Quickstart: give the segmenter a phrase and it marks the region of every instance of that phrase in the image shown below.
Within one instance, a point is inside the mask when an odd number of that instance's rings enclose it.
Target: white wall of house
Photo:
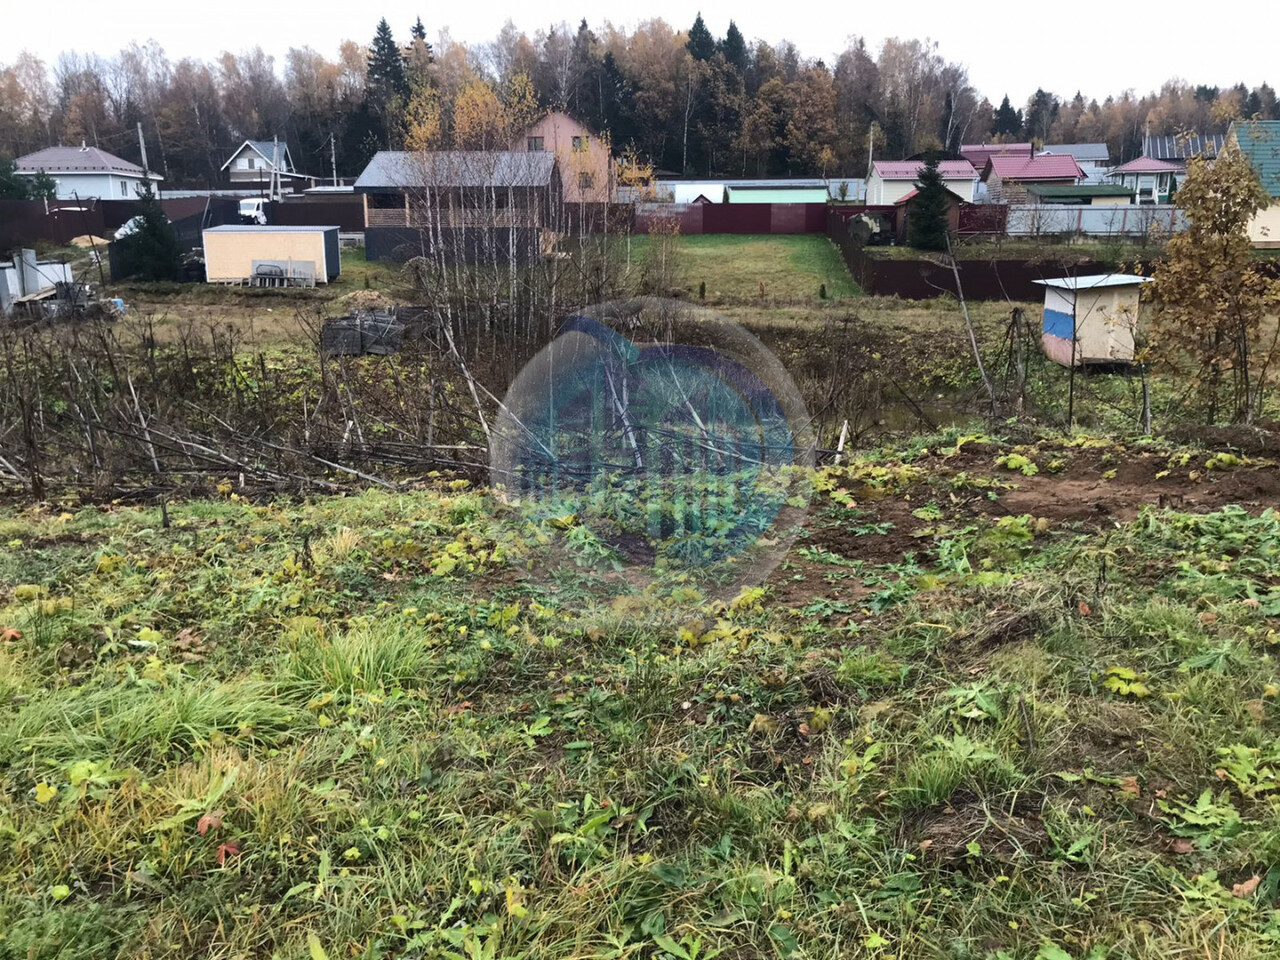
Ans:
[[[906,179],[883,179],[878,172],[874,172],[867,182],[867,205],[892,205],[916,188],[916,178]],[[967,178],[944,178],[944,184],[953,193],[970,203],[974,201],[976,180]]]
[[[1248,226],[1248,236],[1255,247],[1270,249],[1280,249],[1280,198],[1273,198],[1272,204],[1255,215]]]
[[[53,178],[57,186],[56,199],[64,200],[97,198],[102,199],[136,199],[143,182],[143,177],[109,173],[50,172],[49,176]],[[23,176],[33,177],[36,175],[23,173]]]

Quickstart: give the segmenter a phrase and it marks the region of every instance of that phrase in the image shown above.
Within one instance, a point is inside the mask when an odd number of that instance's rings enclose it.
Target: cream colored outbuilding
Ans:
[[[326,283],[340,274],[338,226],[289,226],[228,225],[205,229],[203,239],[207,281],[213,283],[241,282],[254,277],[254,264],[266,261],[305,270],[308,263],[316,283]]]

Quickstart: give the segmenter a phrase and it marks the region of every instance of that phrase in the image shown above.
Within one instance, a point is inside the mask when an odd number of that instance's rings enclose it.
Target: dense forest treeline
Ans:
[[[245,138],[285,137],[299,171],[328,177],[334,155],[339,175],[354,177],[377,148],[404,146],[415,104],[430,103],[447,143],[455,113],[518,97],[541,108],[562,107],[662,169],[700,175],[864,175],[868,154],[894,158],[981,140],[1106,141],[1116,162],[1140,154],[1143,135],[1220,130],[1237,117],[1280,119],[1274,88],[1195,86],[1176,78],[1144,96],[1129,90],[1098,98],[1037,90],[1020,106],[1000,91],[997,105],[970,83],[965,66],[945,58],[934,41],[890,38],[876,50],[854,37],[832,64],[804,57],[793,43],[748,42],[734,22],[717,38],[700,17],[684,31],[655,19],[631,29],[563,25],[528,36],[509,21],[492,42],[470,46],[451,40],[446,29],[432,45],[420,19],[399,35],[383,20],[368,43],[342,40],[333,59],[309,47],[293,48],[280,64],[259,47],[205,61],[188,58],[173,63],[155,41],[132,45],[112,56],[66,52],[48,64],[26,51],[0,70],[0,156],[17,156],[50,144],[85,142],[138,162],[137,123],[147,135],[149,163],[173,183],[211,183],[234,148]]]

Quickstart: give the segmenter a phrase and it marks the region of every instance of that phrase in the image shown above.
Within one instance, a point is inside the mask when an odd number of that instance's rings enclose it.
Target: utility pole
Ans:
[[[279,152],[278,135],[273,137],[273,148],[272,171],[270,183],[270,198],[273,202],[279,200]]]
[[[331,158],[331,162],[333,186],[338,187],[338,178],[336,166],[336,152],[335,137],[331,130],[330,138]]]
[[[141,120],[137,124],[137,129],[141,158],[141,164],[144,176],[144,181],[149,184],[150,180],[145,140]]]

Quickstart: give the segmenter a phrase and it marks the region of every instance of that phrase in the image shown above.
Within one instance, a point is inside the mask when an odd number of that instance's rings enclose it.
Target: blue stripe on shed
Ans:
[[[1047,308],[1044,309],[1043,328],[1043,333],[1071,341],[1074,335],[1074,319],[1071,314]]]

